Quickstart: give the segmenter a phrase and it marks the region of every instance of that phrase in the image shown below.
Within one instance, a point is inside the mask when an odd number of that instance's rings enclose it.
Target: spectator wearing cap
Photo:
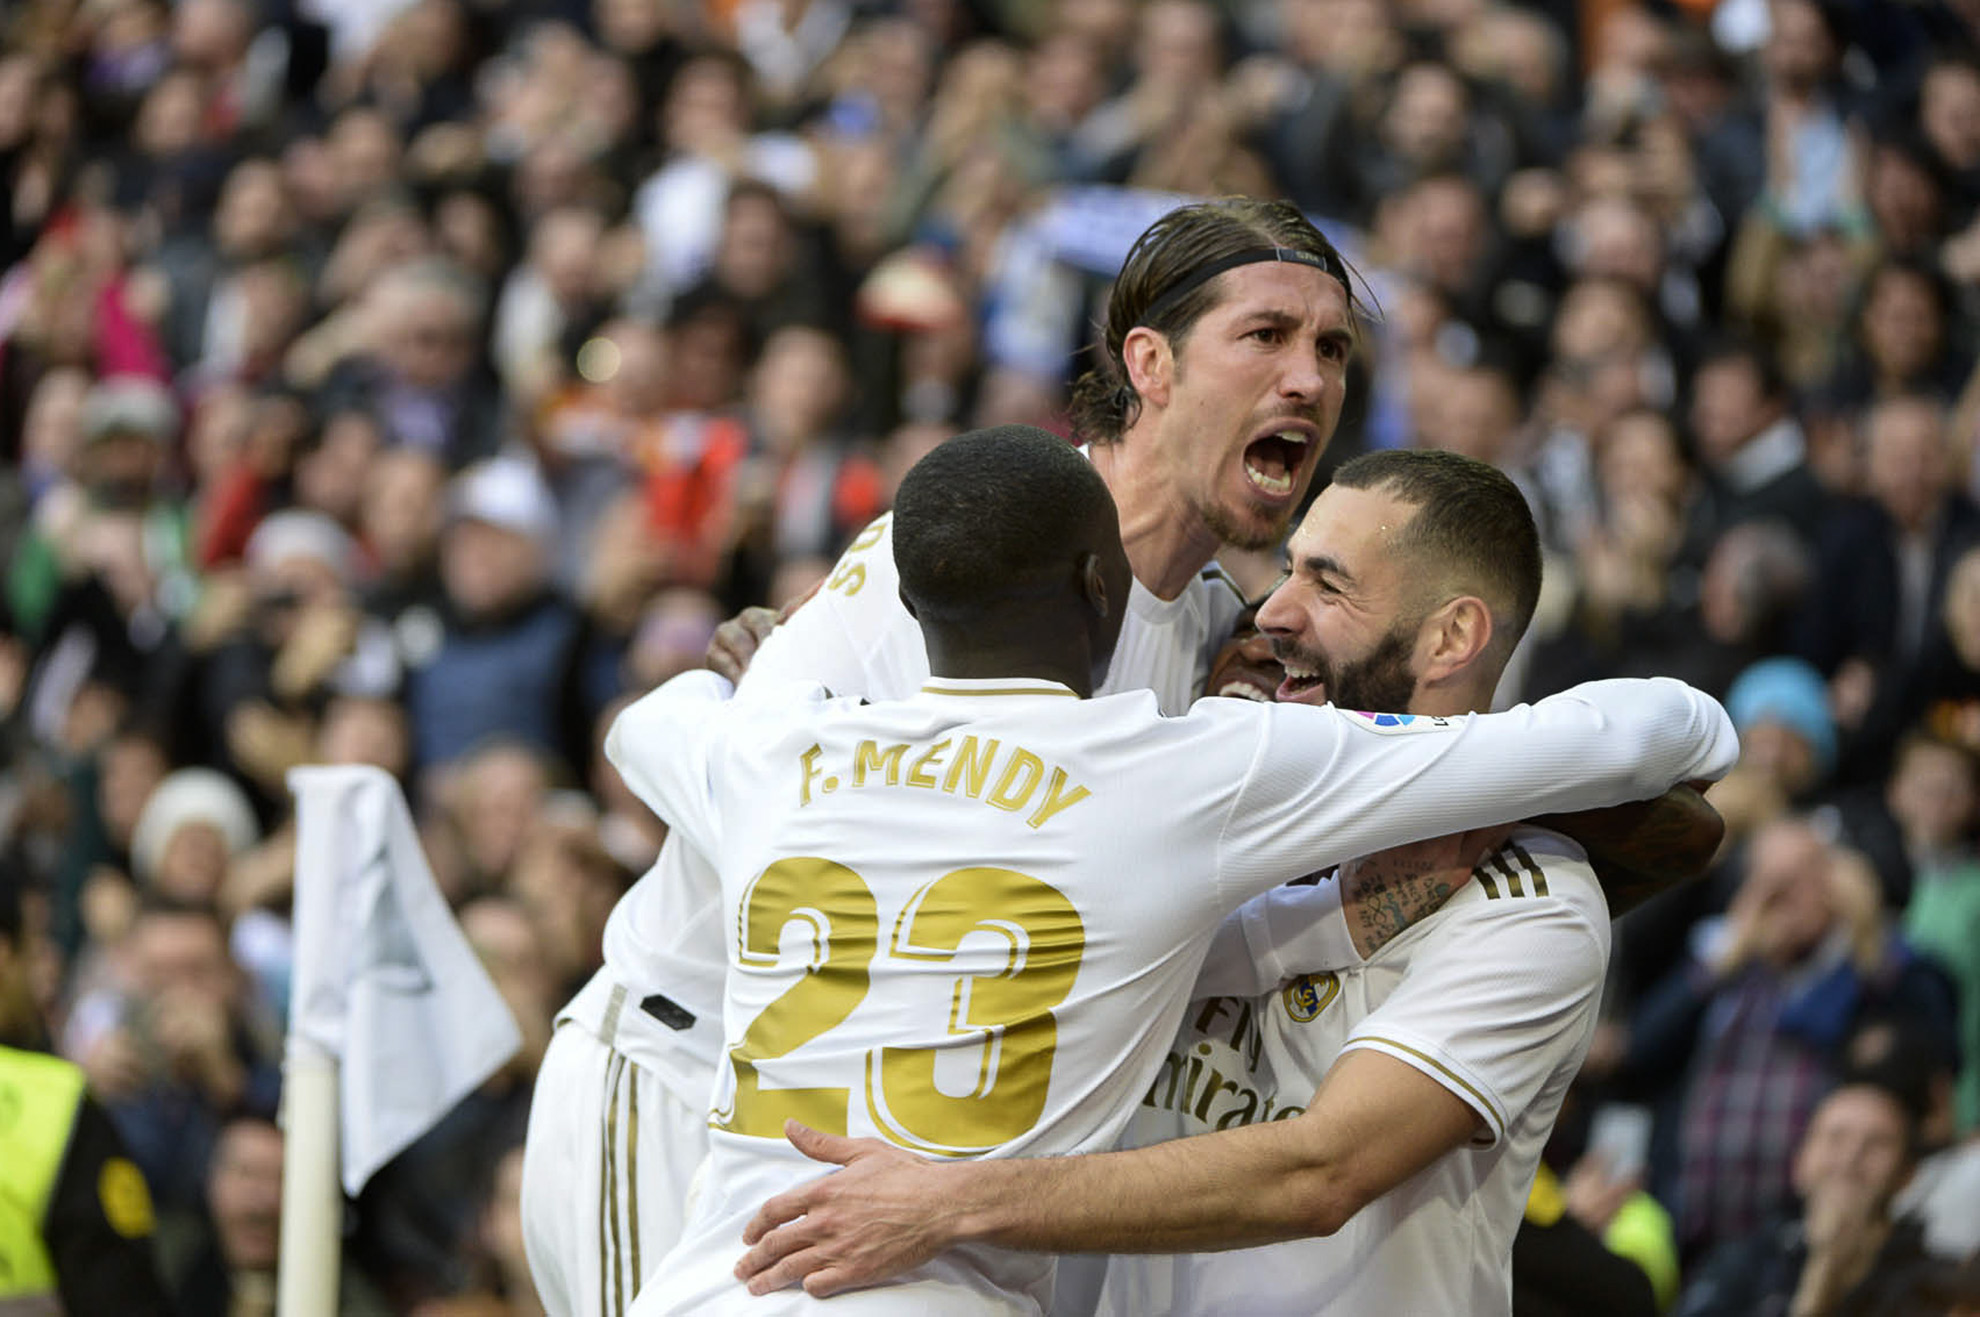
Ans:
[[[184,616],[193,602],[187,515],[181,504],[161,496],[159,482],[179,427],[179,409],[169,390],[149,379],[124,375],[93,384],[83,399],[80,418],[81,446],[74,454],[66,482],[48,491],[37,504],[34,523],[16,548],[7,578],[7,596],[18,625],[29,635],[39,635],[65,580],[85,573],[97,564],[89,561],[90,526],[106,516],[136,517],[142,523],[143,564],[152,580],[151,591],[170,616]]]
[[[1744,877],[1725,917],[1699,923],[1686,961],[1647,993],[1633,1014],[1621,1074],[1662,1100],[1653,1163],[1653,1190],[1675,1209],[1680,1249],[1692,1257],[1717,1241],[1742,1238],[1760,1229],[1788,1200],[1793,1150],[1814,1107],[1833,1079],[1844,1043],[1859,1020],[1872,1015],[1912,1019],[1930,1028],[1943,1055],[1955,1053],[1953,992],[1945,977],[1891,931],[1870,866],[1859,856],[1835,846],[1806,818],[1782,818],[1764,825],[1747,848]]]
[[[406,686],[416,762],[423,770],[450,764],[488,737],[507,736],[560,757],[567,764],[581,763],[588,725],[578,680],[586,638],[582,615],[550,585],[550,557],[558,525],[553,499],[533,462],[500,457],[462,472],[450,489],[448,522],[440,541],[440,571],[444,597],[436,631],[407,652],[401,627],[402,652],[410,667]]]
[[[1800,660],[1776,657],[1752,664],[1735,679],[1726,696],[1727,710],[1741,736],[1741,765],[1754,765],[1764,772],[1788,800],[1804,799],[1818,787],[1837,763],[1838,734],[1819,673]]]
[[[194,906],[210,906],[214,901],[230,860],[255,843],[261,830],[246,794],[230,778],[209,768],[180,769],[163,779],[148,796],[133,831],[131,846],[133,875],[143,888],[166,899]]]
[[[1802,660],[1774,656],[1749,665],[1733,680],[1724,698],[1741,738],[1741,760],[1708,795],[1727,822],[1727,846],[1736,848],[1767,822],[1780,818],[1797,805],[1805,809],[1815,805],[1837,758],[1838,735],[1820,674]]]

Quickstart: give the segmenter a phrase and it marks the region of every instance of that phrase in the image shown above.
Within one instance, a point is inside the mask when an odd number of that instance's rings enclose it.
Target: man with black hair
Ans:
[[[1293,205],[1232,197],[1180,208],[1157,220],[1134,245],[1114,286],[1094,367],[1077,384],[1072,412],[1092,468],[1112,498],[1132,579],[1112,603],[1121,613],[1121,634],[1099,694],[1149,690],[1164,714],[1187,710],[1245,603],[1211,558],[1222,546],[1263,547],[1278,543],[1305,495],[1340,415],[1359,307],[1342,257]],[[525,1160],[524,1219],[539,1288],[551,1313],[596,1312],[608,1293],[634,1290],[676,1233],[688,1183],[707,1141],[701,1105],[720,1062],[720,948],[728,938],[708,865],[671,838],[653,869],[616,908],[604,934],[604,967],[565,1009],[542,1068]],[[852,541],[819,593],[762,643],[743,688],[802,678],[837,693],[881,699],[913,696],[931,672],[920,629],[900,604],[893,519],[883,516]],[[639,1110],[639,1144],[626,1133]]]
[[[44,1314],[166,1314],[169,1309],[150,1256],[155,1214],[143,1176],[127,1156],[109,1118],[87,1093],[81,1068],[43,1051],[45,1031],[27,981],[27,940],[20,880],[11,865],[0,869],[0,1311],[34,1317]]]
[[[1450,836],[1355,858],[1322,882],[1276,889],[1245,906],[1214,942],[1181,1032],[1127,1125],[1128,1152],[1084,1158],[925,1166],[882,1143],[793,1133],[798,1148],[848,1168],[770,1201],[749,1228],[743,1271],[763,1290],[803,1279],[814,1295],[864,1283],[963,1240],[1051,1251],[1148,1255],[1111,1259],[1101,1313],[1507,1313],[1511,1299],[1509,1257],[1541,1151],[1593,1034],[1609,946],[1609,910],[1583,849],[1558,833],[1527,827]],[[1280,701],[1409,712],[1376,717],[1400,734],[1485,708],[1539,597],[1542,559],[1532,515],[1516,486],[1493,466],[1446,451],[1387,450],[1343,464],[1290,541],[1291,574],[1257,613],[1283,671],[1270,678]],[[1423,887],[1455,895],[1421,919],[1411,907]],[[909,1224],[894,1209],[917,1203]]]
[[[1234,197],[1180,208],[1157,220],[1134,245],[1115,284],[1094,366],[1076,386],[1074,421],[1115,504],[1132,580],[1113,600],[1123,631],[1102,692],[1149,690],[1171,715],[1187,710],[1245,602],[1211,559],[1223,545],[1276,545],[1304,497],[1340,415],[1358,308],[1346,267],[1330,242],[1291,204]],[[538,1286],[553,1317],[609,1310],[611,1293],[631,1293],[674,1239],[689,1180],[707,1142],[702,1103],[720,1060],[721,927],[708,866],[671,839],[654,868],[615,909],[604,939],[605,967],[564,1010],[542,1069],[525,1158],[524,1221]],[[891,519],[882,517],[853,541],[819,593],[763,644],[745,685],[811,678],[838,694],[900,699],[916,692],[930,671],[920,632],[899,604]],[[640,1147],[625,1133],[639,1109]]]
[[[1788,387],[1771,352],[1749,340],[1730,338],[1709,346],[1693,374],[1690,416],[1693,437],[1707,474],[1704,496],[1693,505],[1686,541],[1700,558],[1726,529],[1746,522],[1773,519],[1785,520],[1811,549],[1820,538],[1832,502],[1807,465],[1807,438],[1791,407]]]
[[[710,1161],[680,1244],[656,1266],[635,1314],[787,1311],[812,1302],[801,1292],[754,1300],[733,1273],[733,1243],[758,1202],[812,1169],[785,1139],[793,1121],[954,1160],[1090,1151],[1109,1147],[1157,1069],[1212,931],[1242,900],[1331,861],[1433,832],[1489,825],[1532,809],[1607,805],[1722,769],[1734,748],[1714,704],[1675,682],[1590,687],[1506,714],[1459,721],[1220,701],[1168,718],[1146,691],[1089,700],[1114,654],[1130,575],[1111,495],[1093,467],[1045,432],[1009,427],[957,438],[925,458],[902,483],[892,527],[902,601],[919,622],[931,675],[915,696],[895,702],[833,701],[818,686],[757,690],[725,705],[726,682],[710,672],[679,677],[628,710],[606,748],[629,785],[718,868],[722,925],[738,930],[725,984],[727,1064],[717,1082]],[[991,1311],[1050,1297],[1051,1259],[967,1245],[922,1260],[893,1287],[843,1301],[850,1311]],[[1472,646],[1493,644],[1475,594],[1440,607],[1435,623]],[[1480,1119],[1457,1103],[1464,1138]],[[1447,549],[1433,526],[1423,551]]]

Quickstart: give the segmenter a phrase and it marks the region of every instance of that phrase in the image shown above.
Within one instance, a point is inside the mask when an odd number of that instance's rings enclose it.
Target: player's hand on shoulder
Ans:
[[[723,676],[733,684],[740,682],[756,652],[782,618],[778,611],[762,607],[749,607],[717,627],[709,643],[705,657],[705,666]]]
[[[807,1156],[842,1168],[768,1200],[746,1227],[742,1237],[751,1247],[734,1269],[753,1294],[766,1294],[798,1283],[815,1298],[876,1284],[924,1263],[954,1242],[931,1181],[946,1169],[877,1139],[852,1139],[823,1133],[789,1120],[785,1135]]]

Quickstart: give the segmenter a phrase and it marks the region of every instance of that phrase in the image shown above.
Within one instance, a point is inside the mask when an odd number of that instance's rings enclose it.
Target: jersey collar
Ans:
[[[1062,683],[1043,679],[1018,677],[969,679],[931,676],[919,690],[922,695],[954,698],[1047,697],[1080,698],[1076,692]]]

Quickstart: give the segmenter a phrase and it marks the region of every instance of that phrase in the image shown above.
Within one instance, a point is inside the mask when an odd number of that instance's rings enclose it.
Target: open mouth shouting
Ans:
[[[1276,699],[1281,702],[1293,702],[1319,705],[1327,703],[1326,674],[1288,662],[1284,667],[1285,675],[1276,693]]]
[[[1303,651],[1288,639],[1275,637],[1272,646],[1273,655],[1283,673],[1283,678],[1275,693],[1275,699],[1280,702],[1292,702],[1320,705],[1328,702],[1327,686],[1330,674],[1330,665],[1318,654]]]
[[[1286,417],[1276,419],[1269,428],[1255,435],[1246,445],[1242,458],[1245,474],[1254,489],[1274,500],[1289,500],[1301,485],[1301,477],[1317,457],[1322,448],[1318,428],[1309,421]]]

